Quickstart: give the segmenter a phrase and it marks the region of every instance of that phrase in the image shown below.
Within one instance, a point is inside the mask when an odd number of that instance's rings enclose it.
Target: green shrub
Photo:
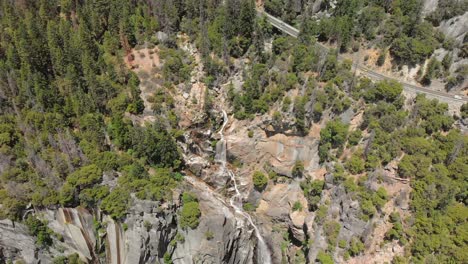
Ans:
[[[348,251],[351,256],[355,256],[360,255],[358,254],[364,250],[364,244],[359,239],[353,238],[351,241],[350,246]]]
[[[164,264],[171,264],[173,263],[171,254],[169,252],[165,252],[167,253],[164,253],[163,260],[164,260]]]
[[[324,251],[320,251],[317,256],[317,261],[322,264],[334,264],[333,258],[328,253],[327,255]]]
[[[255,210],[255,206],[248,202],[244,204],[243,205],[243,209],[248,212],[256,211]]]
[[[367,221],[369,218],[375,214],[375,208],[372,202],[373,201],[367,200],[362,200],[360,204],[362,212],[363,212],[363,220]]]
[[[146,220],[143,222],[144,229],[145,228],[147,231],[148,232],[152,229],[152,225],[151,222],[150,222]]]
[[[362,131],[358,129],[350,133],[348,140],[349,144],[353,146],[357,146],[360,141],[362,137]]]
[[[55,257],[52,262],[54,264],[83,264],[86,262],[81,261],[78,254],[76,253],[66,256]],[[15,264],[19,264],[18,260]]]
[[[307,198],[310,210],[315,211],[317,208],[318,203],[320,202],[323,188],[325,184],[325,182],[320,180],[314,180],[311,182],[307,181],[305,181],[301,182],[301,188],[303,189],[304,195]]]
[[[197,201],[197,197],[192,193],[188,192],[184,192],[182,195],[182,198],[183,204],[191,202],[195,202]]]
[[[295,211],[302,211],[303,209],[303,207],[300,201],[296,201],[293,205],[292,210]]]
[[[30,234],[36,237],[36,244],[40,247],[45,248],[51,246],[53,242],[52,237],[53,232],[49,227],[48,229],[47,223],[40,220],[35,217],[36,216],[29,215],[26,219],[24,223],[28,228]]]
[[[347,138],[348,132],[348,126],[344,124],[339,120],[335,121],[330,121],[327,123],[325,128],[320,131],[320,140],[319,155],[322,162],[326,161],[329,157],[328,153],[331,148],[338,148],[342,147],[345,142]]]
[[[209,230],[205,232],[205,238],[208,240],[210,240],[214,238],[214,233],[211,231]]]
[[[124,218],[127,212],[129,205],[130,197],[130,193],[125,189],[118,187],[111,191],[109,195],[103,200],[101,204],[101,208],[104,212],[108,214],[113,218],[118,220]]]
[[[328,206],[325,205],[320,205],[316,211],[316,215],[317,223],[322,223],[325,219],[328,213]]]
[[[268,178],[261,172],[259,171],[255,171],[253,175],[253,183],[255,188],[260,191],[264,190],[268,182]]]
[[[285,96],[283,100],[282,110],[283,112],[287,112],[289,109],[292,102],[290,98],[291,97]]]
[[[383,51],[379,54],[379,56],[376,62],[377,66],[381,67],[382,66],[384,65],[386,58],[386,53],[387,52]]]
[[[198,202],[194,196],[190,194],[185,192],[183,196],[183,200],[184,202],[180,215],[180,224],[181,228],[185,228],[190,227],[188,228],[194,229],[198,226],[201,213]]]
[[[294,165],[292,169],[292,176],[295,177],[301,177],[303,176],[304,168],[305,170],[303,162],[301,160],[297,160]]]
[[[325,234],[327,235],[327,239],[329,247],[329,249],[333,250],[335,247],[337,243],[337,240],[341,227],[340,223],[339,223],[335,221],[330,221],[325,223],[324,228]]]
[[[268,176],[271,181],[276,182],[278,180],[279,176],[275,171],[271,170],[268,172]]]
[[[174,247],[180,242],[180,243],[184,243],[185,242],[185,238],[181,233],[177,233],[173,240],[170,243],[171,246]]]
[[[359,174],[365,171],[365,164],[364,160],[355,153],[351,157],[347,162],[346,164],[346,168],[353,174]]]
[[[345,249],[347,245],[347,241],[342,239],[342,241],[341,239],[338,243],[338,246],[343,249],[344,247]]]

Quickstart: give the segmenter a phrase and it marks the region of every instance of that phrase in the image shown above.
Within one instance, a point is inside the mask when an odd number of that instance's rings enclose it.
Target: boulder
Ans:
[[[290,229],[294,238],[298,240],[299,241],[305,241],[306,238],[304,230],[305,221],[306,217],[306,213],[302,211],[295,211],[290,214]]]
[[[166,42],[168,40],[168,36],[165,32],[159,31],[156,34],[156,38],[161,42]]]
[[[448,20],[442,21],[439,27],[439,29],[446,37],[450,37],[454,39],[459,43],[463,43],[464,38],[468,31],[468,12],[465,12],[463,15],[452,18]]]

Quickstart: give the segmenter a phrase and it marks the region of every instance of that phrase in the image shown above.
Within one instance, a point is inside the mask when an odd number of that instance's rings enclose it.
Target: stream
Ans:
[[[218,142],[216,146],[216,153],[215,160],[221,164],[221,172],[229,176],[233,182],[235,193],[229,200],[231,206],[234,208],[235,212],[245,218],[253,228],[258,241],[257,254],[258,258],[258,263],[263,263],[268,264],[272,263],[271,260],[271,254],[263,238],[260,233],[258,228],[253,221],[251,216],[243,210],[242,196],[238,188],[234,173],[227,167],[227,143],[224,137],[224,130],[229,120],[226,112],[223,109],[223,124],[219,132],[221,138]]]

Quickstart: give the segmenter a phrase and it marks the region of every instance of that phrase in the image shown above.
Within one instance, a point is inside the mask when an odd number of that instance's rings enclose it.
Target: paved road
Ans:
[[[361,74],[365,75],[370,78],[376,80],[381,80],[385,79],[397,81],[401,83],[406,91],[414,93],[422,93],[426,94],[430,97],[439,99],[442,101],[450,103],[455,103],[461,106],[461,104],[468,102],[468,98],[464,96],[460,98],[455,98],[454,95],[439,91],[435,91],[424,87],[418,86],[412,84],[406,83],[394,78],[372,70],[368,68],[361,64],[356,65],[358,66],[353,65],[353,67],[357,67],[358,70],[360,70]],[[257,14],[262,16],[265,15],[269,23],[283,32],[293,37],[297,38],[299,34],[299,30],[277,18],[263,11],[257,10]],[[320,43],[317,43],[318,47],[325,50],[328,50],[328,47]],[[339,54],[338,59],[343,59],[345,58]]]

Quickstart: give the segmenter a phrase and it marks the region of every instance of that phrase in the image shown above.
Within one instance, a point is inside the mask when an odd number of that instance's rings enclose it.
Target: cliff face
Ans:
[[[0,220],[0,260],[4,261],[7,259],[22,259],[28,263],[35,263],[38,259],[43,257],[36,254],[35,249],[35,238],[29,235],[27,229],[23,224],[13,223],[9,220]]]
[[[281,122],[274,121],[269,113],[250,120],[239,121],[231,117],[223,120],[223,109],[231,116],[225,93],[228,84],[233,83],[236,89],[242,89],[243,78],[241,73],[244,62],[240,59],[235,62],[234,71],[220,88],[214,89],[211,95],[217,103],[208,113],[212,120],[208,123],[207,113],[203,113],[205,87],[198,81],[204,77],[203,67],[196,49],[191,45],[185,45],[185,49],[195,60],[198,66],[193,70],[191,84],[180,88],[173,94],[175,110],[180,118],[179,126],[185,131],[184,140],[180,143],[187,169],[183,183],[174,190],[171,202],[164,203],[140,200],[133,196],[124,222],[118,223],[98,211],[93,213],[81,208],[67,208],[33,212],[38,218],[46,220],[50,229],[55,233],[53,246],[47,249],[38,248],[34,243],[35,238],[28,234],[26,227],[20,224],[13,225],[7,221],[2,221],[0,243],[3,259],[22,259],[29,263],[50,263],[54,257],[77,253],[82,260],[91,263],[131,264],[136,263],[163,263],[169,260],[176,264],[203,263],[263,263],[261,252],[268,252],[272,263],[313,263],[319,251],[329,247],[328,235],[324,225],[325,221],[336,221],[341,227],[337,238],[347,242],[373,232],[374,222],[361,220],[361,209],[356,199],[345,191],[343,186],[334,184],[332,175],[327,176],[325,168],[319,165],[318,151],[320,130],[323,123],[314,124],[307,135],[302,135],[293,129],[295,120],[293,114],[285,115]],[[180,197],[183,191],[189,191],[197,197],[201,213],[198,226],[194,229],[183,229],[178,225],[181,206]],[[327,179],[327,188],[319,202],[328,206],[328,211],[318,217],[318,211],[307,210],[310,205],[300,184],[306,181]],[[271,172],[278,176],[274,184],[270,184],[263,190],[256,190],[251,175],[256,171]],[[150,103],[145,100],[145,110],[141,116],[132,116],[136,125],[154,121]],[[142,99],[150,98],[154,88],[141,85]],[[228,163],[225,168],[216,158],[224,150]],[[303,166],[301,176],[293,175],[292,171],[299,162]],[[342,118],[347,122],[355,122],[352,111]],[[221,141],[221,137],[226,141],[223,149],[214,146]],[[293,97],[301,92],[293,89],[287,95]],[[344,262],[339,256],[340,249],[337,249],[336,262]],[[227,121],[221,136],[220,128],[222,121]],[[260,239],[264,240],[267,249],[261,249]],[[112,180],[103,182],[113,188]],[[369,254],[375,254],[380,248],[372,249]],[[302,248],[303,244],[309,245],[306,253]],[[378,240],[369,242],[370,246],[382,241]],[[193,104],[191,97],[196,97],[197,104]],[[390,260],[394,253],[387,251]],[[233,177],[225,169],[233,172]],[[273,106],[272,111],[280,107]],[[238,194],[238,200],[232,200]]]
[[[436,10],[438,6],[439,2],[439,0],[423,0],[423,6],[422,13],[424,16]]]
[[[51,263],[54,258],[60,255],[69,255],[77,253],[82,261],[89,263],[128,264],[133,263],[163,263],[166,252],[172,257],[174,263],[255,263],[255,237],[251,230],[245,228],[248,224],[241,218],[236,217],[230,209],[219,198],[214,196],[205,183],[194,180],[193,184],[189,183],[185,186],[198,196],[202,213],[202,217],[198,228],[190,231],[180,229],[177,225],[178,204],[162,205],[154,202],[134,200],[125,223],[118,223],[106,216],[102,216],[101,221],[93,217],[88,211],[81,208],[61,208],[56,211],[36,212],[36,216],[46,219],[49,227],[59,239],[54,239],[54,245],[46,249],[39,249],[35,243],[35,237],[30,235],[26,226],[6,220],[0,221],[1,234],[0,238],[1,260],[21,259],[28,263]],[[182,235],[183,239],[175,239],[178,232]],[[95,222],[101,222],[101,226],[96,229]]]

